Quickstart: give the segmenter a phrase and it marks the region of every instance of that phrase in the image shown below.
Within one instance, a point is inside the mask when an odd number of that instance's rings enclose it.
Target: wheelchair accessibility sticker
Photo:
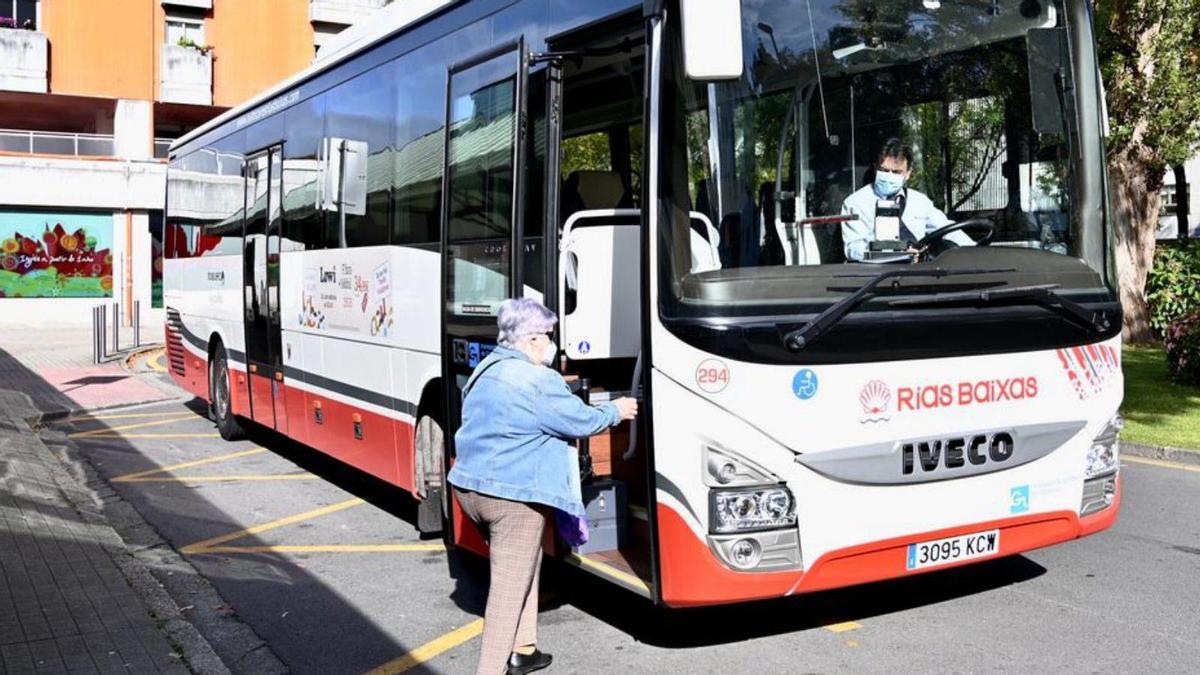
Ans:
[[[819,387],[819,381],[815,372],[810,369],[802,369],[795,374],[792,384],[792,389],[795,396],[801,400],[808,400],[815,396]]]

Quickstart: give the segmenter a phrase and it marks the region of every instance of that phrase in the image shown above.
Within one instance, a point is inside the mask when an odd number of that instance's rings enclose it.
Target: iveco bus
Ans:
[[[479,552],[487,546],[444,489],[465,379],[496,341],[496,307],[514,294],[539,298],[559,316],[560,369],[592,403],[632,392],[644,401],[640,418],[577,448],[598,537],[581,550],[548,540],[549,553],[664,605],[679,607],[770,598],[922,573],[1013,554],[1098,532],[1114,522],[1119,504],[1120,317],[1105,189],[1102,93],[1087,0],[405,0],[346,34],[305,71],[177,140],[170,149],[166,203],[166,335],[171,373],[182,386],[208,402],[223,437],[252,423],[287,435],[410,492],[419,500],[419,527]],[[903,203],[880,203],[870,224],[844,202],[874,178],[878,151],[891,138],[911,148],[906,196],[919,191],[946,219],[912,237]],[[848,261],[846,234],[865,225],[870,240]]]

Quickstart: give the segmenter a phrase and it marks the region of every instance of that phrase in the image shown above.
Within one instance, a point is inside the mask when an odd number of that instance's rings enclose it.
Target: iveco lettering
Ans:
[[[389,17],[324,47],[312,68],[177,140],[170,149],[166,201],[166,341],[174,379],[207,402],[226,439],[251,423],[275,430],[382,479],[419,500],[419,527],[483,555],[486,543],[444,485],[461,416],[461,387],[496,341],[496,309],[510,296],[537,298],[558,315],[556,367],[590,403],[639,396],[640,416],[578,446],[585,499],[607,515],[593,527],[607,533],[578,548],[548,539],[545,553],[664,606],[687,607],[778,597],[929,572],[1091,535],[1112,525],[1119,507],[1120,312],[1105,182],[1100,79],[1087,0],[924,2],[817,0],[405,0]]]

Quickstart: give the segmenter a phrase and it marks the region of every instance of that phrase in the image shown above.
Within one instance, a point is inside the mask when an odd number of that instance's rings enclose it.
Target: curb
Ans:
[[[1153,446],[1123,441],[1120,445],[1121,452],[1143,458],[1168,461],[1195,466],[1200,466],[1200,451],[1160,446]]]

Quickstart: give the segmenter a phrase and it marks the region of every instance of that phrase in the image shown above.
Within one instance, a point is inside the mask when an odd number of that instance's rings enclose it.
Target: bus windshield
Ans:
[[[699,82],[688,79],[679,54],[665,67],[662,115],[663,197],[672,204],[660,235],[666,313],[684,317],[796,314],[818,311],[855,289],[841,277],[870,275],[897,264],[1002,270],[1006,273],[983,283],[1055,285],[1057,292],[1109,296],[1104,251],[1082,246],[1089,228],[1105,228],[1103,220],[1078,218],[1074,206],[1085,191],[1103,191],[1100,181],[1084,182],[1073,144],[1101,142],[1079,135],[1066,14],[1053,0],[744,0],[743,7],[744,72],[738,80]]]

